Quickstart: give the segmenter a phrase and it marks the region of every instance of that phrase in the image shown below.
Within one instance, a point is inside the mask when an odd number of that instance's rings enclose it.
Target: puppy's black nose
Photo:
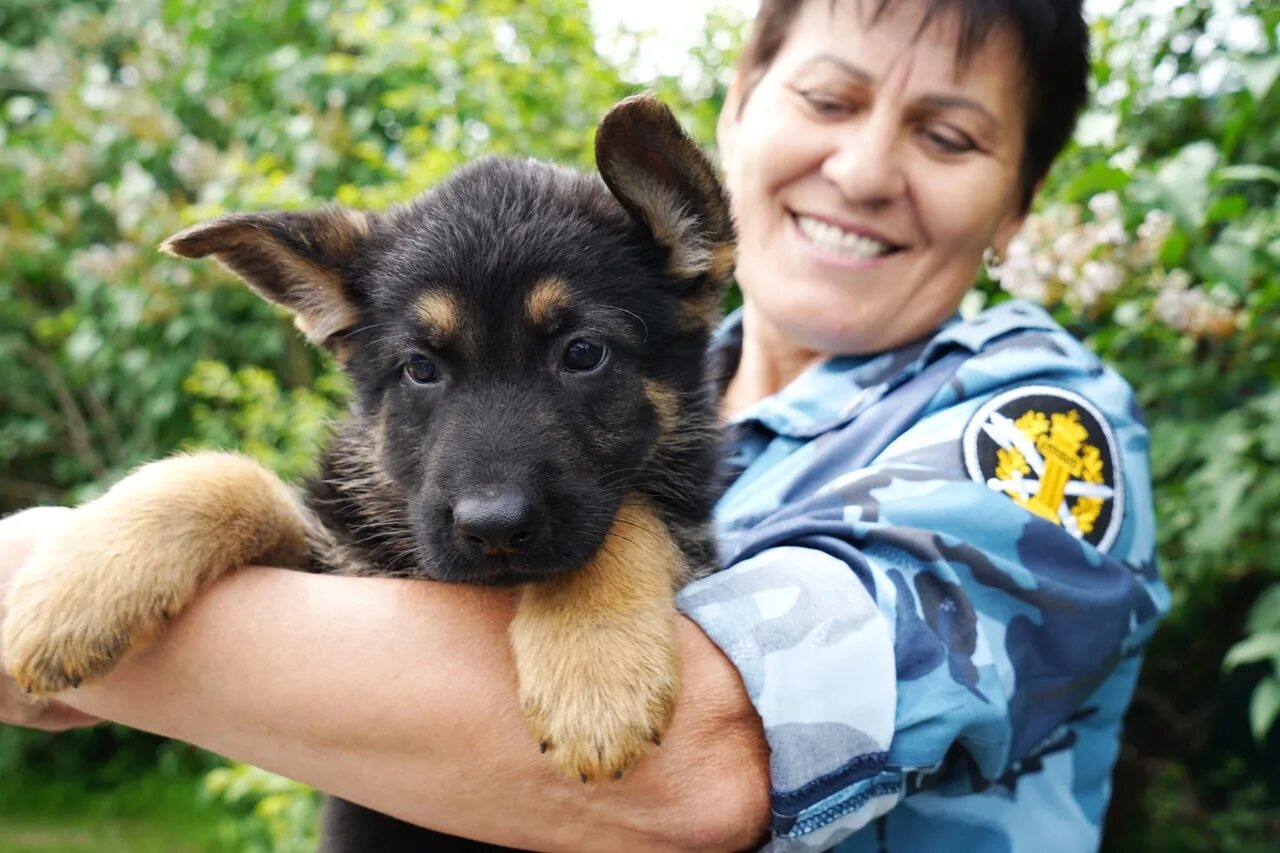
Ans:
[[[470,496],[460,499],[453,508],[454,527],[458,535],[464,540],[487,551],[520,551],[529,545],[538,521],[538,514],[520,491],[507,491],[494,495]]]

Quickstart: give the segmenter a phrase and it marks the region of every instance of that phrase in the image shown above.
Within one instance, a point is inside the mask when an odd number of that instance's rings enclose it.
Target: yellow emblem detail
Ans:
[[[1056,524],[1064,524],[1063,509],[1067,510],[1080,536],[1091,532],[1112,490],[1104,484],[1103,457],[1098,447],[1089,443],[1090,436],[1076,408],[1063,413],[1051,413],[1029,410],[1015,420],[989,423],[988,430],[998,426],[1006,439],[996,451],[996,466],[991,483],[1028,510]],[[1038,473],[1038,481],[1028,477]],[[1074,499],[1064,507],[1064,499]]]

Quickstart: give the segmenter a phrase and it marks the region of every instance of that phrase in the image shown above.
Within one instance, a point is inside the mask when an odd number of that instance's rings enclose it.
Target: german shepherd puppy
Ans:
[[[510,636],[531,741],[566,773],[585,781],[619,776],[659,740],[669,722],[677,690],[674,589],[714,568],[711,517],[719,431],[704,355],[734,261],[732,217],[712,166],[660,102],[643,94],[615,105],[597,130],[597,177],[534,161],[487,159],[462,169],[409,205],[380,214],[340,210],[229,215],[181,231],[161,248],[185,258],[215,257],[266,299],[292,310],[305,336],[332,353],[354,383],[350,412],[324,455],[320,476],[300,496],[250,458],[221,452],[179,456],[143,467],[77,512],[67,535],[41,543],[14,583],[3,628],[5,664],[17,683],[36,695],[48,695],[107,674],[124,656],[144,646],[209,583],[238,565],[258,563],[331,573],[522,585]],[[327,849],[379,849],[380,815],[353,806],[328,822],[343,838],[329,837]]]

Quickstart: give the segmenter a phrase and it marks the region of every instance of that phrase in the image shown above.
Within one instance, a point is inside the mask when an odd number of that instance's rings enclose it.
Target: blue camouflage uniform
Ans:
[[[1139,672],[1143,648],[1170,601],[1156,568],[1147,434],[1131,388],[1034,304],[1014,301],[942,327],[928,340],[875,356],[829,358],[735,419],[730,428],[732,483],[716,509],[722,570],[685,588],[678,602],[738,667],[771,747],[772,850],[907,851],[1083,851],[1097,849],[1124,715]],[[735,367],[742,321],[735,315],[722,327],[715,346]]]

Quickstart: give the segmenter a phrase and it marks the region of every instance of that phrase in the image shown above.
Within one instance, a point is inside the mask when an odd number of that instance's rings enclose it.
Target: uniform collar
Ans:
[[[801,439],[809,439],[845,424],[881,398],[888,390],[906,381],[947,352],[959,347],[975,354],[991,342],[1012,332],[1031,329],[1056,330],[1062,328],[1041,308],[1024,300],[1007,301],[965,321],[957,313],[928,337],[875,355],[833,356],[811,366],[780,391],[766,398],[733,419],[732,425],[760,424],[776,434]],[[725,319],[712,339],[712,362],[722,393],[737,367],[742,345],[742,309],[736,310]]]

